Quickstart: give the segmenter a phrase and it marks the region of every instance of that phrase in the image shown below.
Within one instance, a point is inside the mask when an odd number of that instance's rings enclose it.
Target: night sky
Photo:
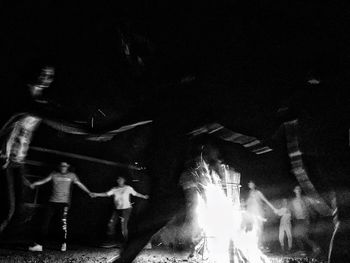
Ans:
[[[199,125],[213,121],[219,122],[233,130],[255,136],[269,142],[272,147],[281,144],[283,140],[277,131],[283,121],[297,116],[301,121],[301,131],[305,153],[318,159],[331,157],[344,164],[348,156],[349,100],[346,95],[349,84],[350,33],[348,27],[350,4],[346,1],[256,1],[188,1],[101,1],[93,3],[86,1],[9,1],[1,4],[1,47],[0,75],[2,92],[1,101],[2,122],[15,112],[33,109],[27,85],[35,81],[43,65],[53,65],[56,69],[55,81],[45,95],[59,107],[39,107],[39,111],[54,117],[72,121],[78,120],[90,122],[92,116],[95,120],[95,129],[106,129],[137,120],[151,119],[162,122],[180,132],[185,132]],[[322,82],[318,85],[311,85],[306,82],[311,78],[317,78]],[[126,57],[123,42],[128,44],[131,56]],[[277,114],[280,107],[289,107],[286,114]],[[98,108],[106,113],[106,118],[98,113]]]

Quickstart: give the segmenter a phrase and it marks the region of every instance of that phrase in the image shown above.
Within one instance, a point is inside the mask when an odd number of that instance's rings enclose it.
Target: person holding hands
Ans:
[[[150,197],[148,195],[144,195],[137,192],[130,186],[126,184],[126,179],[122,176],[118,176],[117,181],[117,186],[104,193],[92,193],[92,197],[113,197],[115,208],[112,215],[111,219],[109,220],[108,229],[109,236],[113,236],[115,232],[115,227],[119,220],[119,218],[121,222],[121,226],[122,234],[126,241],[128,237],[128,224],[129,220],[132,210],[132,205],[130,201],[130,196],[133,196],[145,199],[147,199]]]
[[[81,189],[92,197],[92,194],[85,185],[81,183],[77,175],[69,171],[70,165],[65,162],[61,162],[59,167],[59,171],[54,171],[47,177],[31,184],[30,188],[34,189],[34,188],[45,184],[52,181],[52,190],[48,205],[45,213],[44,220],[41,227],[41,230],[38,236],[36,236],[35,240],[34,245],[29,247],[29,251],[34,251],[39,252],[43,250],[43,246],[42,246],[44,239],[47,234],[50,222],[53,216],[58,213],[60,217],[62,230],[61,239],[61,251],[66,251],[67,247],[66,245],[67,235],[67,220],[68,214],[71,198],[71,188],[72,184],[77,185]]]

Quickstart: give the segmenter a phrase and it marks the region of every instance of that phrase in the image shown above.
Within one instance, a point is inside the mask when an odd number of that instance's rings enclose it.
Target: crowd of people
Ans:
[[[41,226],[41,230],[35,235],[33,245],[29,247],[29,251],[42,251],[44,240],[48,232],[49,225],[51,220],[56,213],[60,216],[61,226],[61,234],[60,239],[61,247],[61,251],[67,251],[67,220],[71,199],[71,186],[75,184],[92,198],[103,197],[113,197],[114,205],[114,210],[108,224],[106,236],[113,239],[116,233],[116,225],[120,223],[122,235],[125,241],[128,237],[128,224],[132,209],[131,196],[146,199],[150,196],[137,193],[131,186],[126,184],[126,179],[122,176],[117,177],[117,185],[108,191],[101,193],[91,192],[79,179],[75,173],[69,171],[69,164],[65,162],[60,163],[58,171],[54,171],[50,175],[43,179],[35,182],[30,185],[32,189],[50,182],[52,183],[52,189]],[[293,246],[293,239],[295,239],[298,250],[304,253],[305,249],[305,245],[309,246],[316,255],[320,252],[320,248],[310,237],[310,208],[316,201],[302,194],[300,186],[296,186],[294,189],[295,196],[292,200],[282,199],[278,208],[273,205],[256,186],[251,180],[248,184],[249,189],[249,193],[245,203],[245,210],[247,221],[254,226],[259,243],[259,246],[263,249],[268,249],[264,240],[263,229],[264,224],[267,220],[264,214],[264,204],[266,204],[276,215],[280,217],[279,232],[279,242],[283,251],[291,251]],[[287,247],[285,244],[285,239],[287,239]]]
[[[71,187],[73,183],[85,192],[92,198],[101,197],[113,197],[114,201],[114,210],[108,225],[108,235],[114,234],[117,223],[120,221],[122,233],[125,241],[128,237],[128,222],[132,209],[132,205],[130,201],[130,196],[140,197],[138,198],[149,199],[148,195],[143,195],[135,191],[131,186],[127,185],[125,177],[121,176],[117,176],[117,186],[104,193],[95,193],[90,191],[79,179],[76,174],[69,171],[69,164],[63,161],[59,166],[59,171],[55,171],[45,178],[30,185],[32,189],[52,181],[52,190],[42,223],[40,232],[35,235],[33,244],[29,248],[30,251],[37,252],[43,251],[43,243],[48,231],[49,225],[52,218],[56,214],[60,215],[61,227],[61,234],[60,239],[61,247],[61,251],[67,251],[67,220],[71,199]]]
[[[276,215],[280,217],[279,232],[279,240],[282,251],[291,252],[293,245],[293,237],[296,242],[296,248],[301,254],[305,254],[306,245],[310,247],[315,256],[320,253],[320,248],[310,237],[310,211],[313,204],[318,202],[317,201],[302,194],[301,186],[296,186],[294,189],[294,197],[290,201],[284,197],[280,203],[280,207],[277,208],[269,202],[262,192],[257,189],[254,181],[248,182],[249,192],[248,197],[245,203],[246,205],[246,212],[248,220],[256,228],[256,232],[259,242],[260,247],[263,249],[269,249],[264,246],[263,224],[268,220],[264,217],[263,206],[264,203],[268,205]],[[285,239],[287,239],[287,248],[285,245]]]

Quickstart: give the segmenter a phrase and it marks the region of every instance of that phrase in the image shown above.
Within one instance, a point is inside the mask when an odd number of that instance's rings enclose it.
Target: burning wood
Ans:
[[[190,256],[207,262],[216,263],[233,263],[248,262],[255,263],[270,262],[268,258],[258,249],[258,237],[255,225],[248,229],[242,226],[243,215],[244,211],[241,211],[239,200],[240,174],[235,172],[227,166],[221,164],[220,176],[215,170],[210,168],[207,162],[201,158],[194,169],[190,174],[194,177],[191,184],[187,182],[187,185],[195,186],[197,190],[195,219],[201,231],[201,235]]]

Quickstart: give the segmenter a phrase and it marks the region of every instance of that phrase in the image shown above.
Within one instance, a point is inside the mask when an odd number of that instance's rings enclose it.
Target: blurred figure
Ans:
[[[2,164],[2,168],[6,170],[8,212],[6,218],[0,223],[0,233],[8,226],[15,214],[20,215],[23,205],[24,172],[24,166],[25,160],[34,131],[39,126],[41,119],[37,117],[25,114],[18,114],[9,120],[0,131],[0,137],[5,134],[8,133],[4,147],[1,151],[1,161],[6,161]],[[19,116],[20,119],[14,122]]]
[[[41,103],[48,103],[48,101],[47,100],[43,98],[43,93],[45,89],[49,88],[54,79],[55,71],[54,67],[49,66],[45,66],[41,71],[41,73],[38,79],[35,84],[29,84],[30,93],[33,98],[34,98],[36,102]]]
[[[336,192],[331,193],[331,202],[333,210],[333,217],[334,229],[329,248],[328,259],[328,263],[335,263],[350,262],[350,249],[349,251],[350,243],[350,192],[348,187],[338,187]]]
[[[329,247],[328,256],[328,262],[331,262],[334,242],[334,240],[340,227],[340,223],[338,215],[338,207],[337,203],[336,192],[335,191],[331,191],[330,195],[331,203],[332,213],[334,228],[330,243]]]
[[[42,246],[44,239],[47,234],[50,222],[53,216],[58,213],[60,217],[62,229],[61,244],[61,251],[66,251],[67,247],[66,243],[67,239],[67,219],[68,213],[71,197],[71,185],[74,183],[80,188],[91,196],[92,196],[91,192],[87,188],[86,186],[81,183],[75,173],[69,172],[69,164],[65,162],[62,162],[59,167],[59,172],[53,172],[47,177],[41,180],[31,184],[30,187],[33,189],[38,186],[45,184],[52,181],[52,191],[47,208],[42,226],[41,231],[35,240],[35,244],[29,247],[29,250],[39,252],[43,250],[43,246]]]
[[[111,238],[115,233],[115,225],[119,222],[119,217],[121,222],[122,235],[126,241],[128,237],[128,223],[132,210],[132,206],[130,202],[130,195],[145,199],[149,199],[148,195],[143,195],[137,192],[130,186],[126,184],[126,179],[122,176],[118,176],[117,181],[118,186],[113,188],[107,192],[103,193],[92,193],[92,197],[108,197],[113,196],[114,200],[115,209],[109,222],[108,227],[108,234]]]
[[[251,223],[254,224],[255,228],[256,229],[259,242],[259,246],[262,247],[263,245],[262,235],[263,231],[263,224],[267,220],[264,218],[263,203],[266,203],[272,210],[276,210],[273,206],[260,191],[256,189],[256,185],[253,181],[249,181],[248,186],[250,190],[249,193],[248,197],[246,201],[247,213],[248,215],[251,219]]]
[[[295,196],[292,201],[292,210],[294,218],[294,229],[293,233],[296,239],[299,248],[302,254],[305,254],[305,250],[304,243],[311,247],[313,252],[315,255],[320,253],[320,247],[313,241],[309,238],[310,218],[310,213],[311,205],[313,201],[309,198],[302,195],[300,186],[296,186],[294,189]]]
[[[288,206],[288,200],[283,198],[282,203],[282,207],[273,211],[282,218],[280,219],[279,234],[279,240],[282,250],[285,251],[284,241],[285,237],[287,237],[288,247],[288,251],[291,251],[292,247],[292,232],[291,215],[291,211],[289,207]]]

